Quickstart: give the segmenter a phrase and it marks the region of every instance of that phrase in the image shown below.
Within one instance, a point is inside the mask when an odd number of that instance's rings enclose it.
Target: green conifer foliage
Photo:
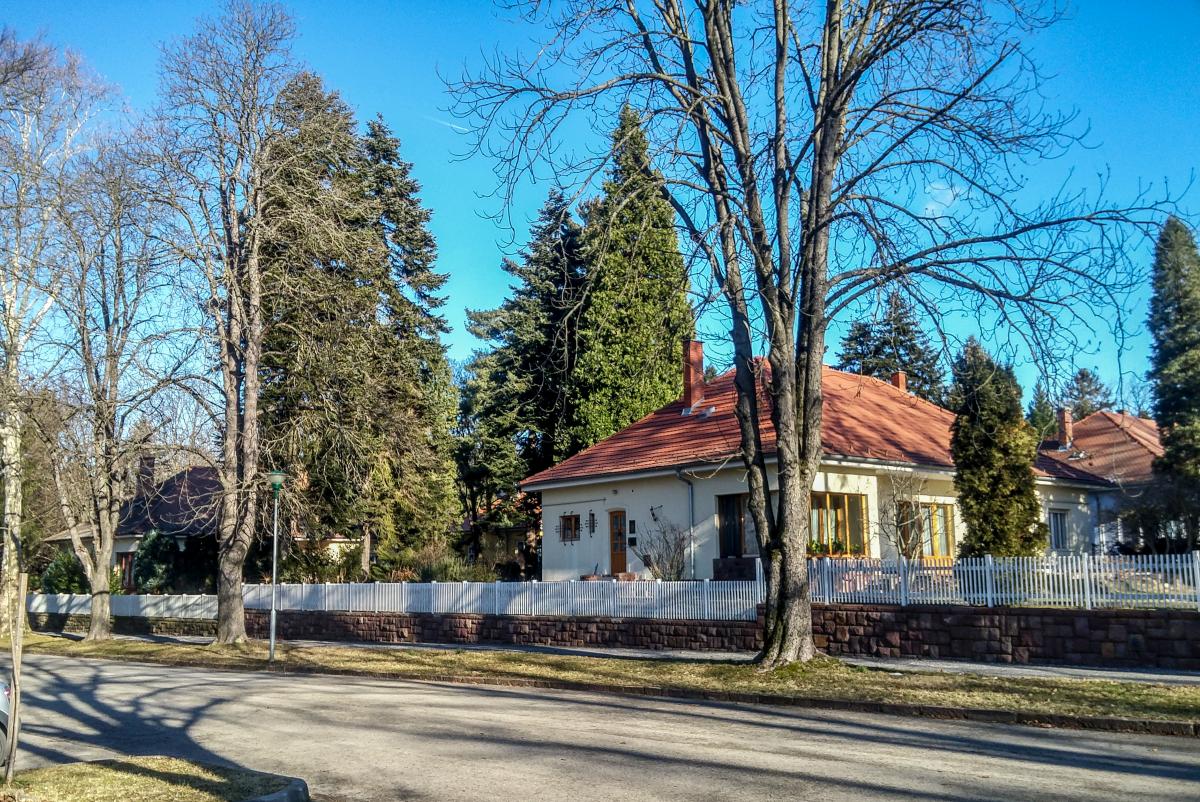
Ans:
[[[577,400],[572,379],[578,359],[580,317],[585,300],[586,267],[581,254],[581,228],[571,215],[570,204],[561,191],[553,189],[546,200],[531,233],[531,239],[518,260],[505,260],[503,269],[514,278],[510,297],[494,310],[468,311],[469,330],[491,347],[474,358],[468,367],[466,407],[462,410],[470,420],[462,420],[460,425],[477,428],[486,423],[487,430],[476,432],[481,437],[511,438],[527,473],[535,473],[577,452],[581,446],[572,440],[565,423],[573,418]]]
[[[455,405],[453,386],[440,335],[444,329],[437,293],[446,278],[433,270],[437,251],[409,164],[400,159],[398,143],[380,119],[370,122],[361,137],[352,111],[315,76],[301,75],[280,94],[279,107],[288,134],[270,151],[285,166],[263,204],[270,248],[265,303],[268,315],[261,374],[264,465],[284,469],[295,477],[286,496],[288,514],[309,533],[400,537],[408,543],[442,535],[452,527],[455,513],[450,431]]]
[[[1057,425],[1057,419],[1056,410],[1043,380],[1039,379],[1035,385],[1034,391],[1026,412],[1026,419],[1040,440],[1049,439],[1053,434]]]
[[[1149,377],[1153,384],[1154,416],[1160,428],[1164,451],[1155,468],[1163,477],[1200,482],[1200,255],[1193,235],[1181,221],[1172,217],[1165,224],[1157,242],[1153,267],[1153,291],[1149,321],[1153,344]]]
[[[468,311],[468,330],[488,345],[466,365],[458,381],[460,394],[455,450],[460,500],[469,526],[469,539],[477,548],[485,531],[492,527],[516,525],[536,518],[533,501],[517,494],[517,482],[577,452],[580,446],[571,439],[566,422],[572,419],[576,401],[571,378],[577,361],[578,323],[584,299],[585,266],[581,254],[581,228],[572,215],[569,201],[559,189],[552,189],[532,229],[530,242],[516,260],[506,259],[502,267],[513,279],[510,296],[497,309]]]
[[[1047,533],[1036,492],[1033,469],[1038,439],[1022,414],[1020,388],[1011,367],[998,365],[974,338],[968,341],[954,365],[950,401],[957,416],[952,429],[951,449],[956,468],[955,480],[960,510],[968,531],[958,548],[961,557],[1035,555],[1046,547]]]
[[[689,280],[674,228],[674,211],[663,192],[661,175],[651,166],[647,141],[637,113],[625,107],[613,137],[613,164],[601,198],[586,208],[583,254],[588,266],[587,299],[580,318],[578,362],[573,372],[573,389],[577,402],[567,440],[573,447],[591,445],[679,397],[682,390],[681,341],[694,335],[694,320],[688,297]]]
[[[872,376],[887,382],[896,371],[904,371],[907,375],[907,387],[909,392],[938,404],[944,403],[944,377],[938,357],[911,306],[900,292],[892,292],[887,296],[885,314],[878,321],[854,321],[842,341],[837,369]]]
[[[1098,411],[1112,408],[1114,402],[1111,390],[1102,382],[1097,374],[1083,367],[1075,373],[1063,394],[1061,405],[1070,409],[1075,420],[1080,420]]]

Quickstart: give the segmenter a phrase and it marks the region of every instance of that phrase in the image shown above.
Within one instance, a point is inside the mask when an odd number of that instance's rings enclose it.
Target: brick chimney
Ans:
[[[139,459],[137,478],[136,495],[141,498],[148,498],[153,495],[155,484],[155,458],[153,454],[143,453]]]
[[[907,392],[907,377],[905,371],[901,370],[893,373],[890,378],[890,383],[901,391],[903,392]]]
[[[683,403],[686,408],[695,407],[703,399],[705,386],[704,373],[703,342],[686,338],[683,342]]]
[[[1057,438],[1060,448],[1068,448],[1073,441],[1073,418],[1071,410],[1065,407],[1059,407],[1057,411],[1057,426],[1058,424]]]

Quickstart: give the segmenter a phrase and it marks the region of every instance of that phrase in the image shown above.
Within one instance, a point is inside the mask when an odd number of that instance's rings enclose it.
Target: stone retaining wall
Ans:
[[[886,657],[929,657],[1012,663],[1049,663],[1122,667],[1152,667],[1178,669],[1200,669],[1200,612],[1184,610],[1060,610],[1037,608],[986,608],[957,606],[904,608],[874,605],[814,606],[814,638],[818,648],[832,655],[872,655]]]
[[[814,637],[818,649],[833,655],[959,659],[1012,663],[1048,663],[1124,667],[1149,667],[1200,670],[1200,612],[1183,610],[1058,610],[1027,608],[901,607],[874,605],[813,605]],[[727,651],[756,650],[761,644],[761,622],[512,616],[280,611],[278,621],[279,638],[390,643],[418,642],[458,644],[489,643],[575,647],[609,647]],[[214,635],[215,621],[120,618],[114,620],[114,631],[125,634]],[[33,629],[83,632],[88,626],[86,616],[30,614]],[[246,610],[247,630],[252,637],[266,637],[269,615],[263,610]]]
[[[630,619],[594,617],[567,618],[532,616],[498,616],[474,614],[412,614],[280,611],[276,630],[280,639],[343,640],[388,643],[420,642],[457,644],[498,643],[520,645],[536,645],[739,651],[757,649],[761,638],[761,625],[753,621],[717,621]],[[247,631],[253,637],[266,637],[270,614],[247,609]]]
[[[216,622],[211,620],[130,617],[113,617],[113,630],[114,634],[141,635],[200,636],[214,637],[216,633]],[[83,614],[28,613],[29,627],[35,631],[87,633],[90,623],[90,616]]]

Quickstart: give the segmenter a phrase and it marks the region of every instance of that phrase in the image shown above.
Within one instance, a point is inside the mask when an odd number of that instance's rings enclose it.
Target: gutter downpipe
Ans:
[[[685,477],[681,468],[677,468],[675,472],[675,477],[680,481],[685,483],[688,487],[689,541],[690,575],[691,580],[696,580],[695,546],[694,533],[695,524],[694,503],[694,485],[692,481]]]

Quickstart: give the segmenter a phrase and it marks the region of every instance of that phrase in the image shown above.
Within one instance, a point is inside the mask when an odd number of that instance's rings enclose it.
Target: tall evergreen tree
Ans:
[[[573,418],[576,401],[571,378],[577,361],[578,325],[584,299],[585,266],[581,254],[581,228],[571,214],[569,202],[560,190],[553,188],[540,211],[528,244],[517,260],[506,259],[502,268],[514,278],[510,297],[495,309],[468,311],[468,330],[490,347],[476,354],[458,380],[460,394],[455,449],[459,495],[473,544],[478,547],[485,531],[494,526],[508,526],[536,517],[530,501],[516,493],[519,480],[577,452],[582,446],[571,438],[566,422]]]
[[[444,330],[437,293],[445,278],[434,270],[436,250],[408,163],[399,158],[397,141],[380,120],[371,121],[362,137],[350,108],[314,76],[302,74],[281,93],[278,112],[287,133],[271,153],[282,165],[268,191],[267,327],[262,368],[262,418],[265,462],[298,476],[289,497],[298,522],[309,531],[420,540],[448,532],[454,519],[450,431],[455,398],[440,333]]]
[[[1159,483],[1141,512],[1148,529],[1157,532],[1153,548],[1184,553],[1200,547],[1200,257],[1194,237],[1183,223],[1172,216],[1166,221],[1157,243],[1152,273],[1153,291],[1148,324],[1153,340],[1149,378],[1152,386],[1154,413],[1165,452],[1153,465]]]
[[[1183,477],[1200,482],[1200,255],[1193,235],[1181,221],[1171,216],[1166,222],[1156,245],[1152,276],[1153,292],[1148,323],[1153,342],[1149,376],[1153,384],[1154,416],[1160,428],[1165,452],[1155,467],[1164,476]]]
[[[951,449],[956,468],[955,479],[959,506],[968,530],[958,549],[961,557],[1034,555],[1045,549],[1047,533],[1045,524],[1040,522],[1041,506],[1035,492],[1033,468],[1038,439],[1022,414],[1020,388],[1011,367],[998,365],[976,340],[970,338],[954,365],[950,400],[956,417],[952,430]]]
[[[1111,389],[1102,382],[1097,374],[1087,368],[1081,368],[1075,373],[1063,394],[1061,405],[1070,408],[1074,419],[1078,420],[1104,409],[1111,409],[1114,403]]]
[[[586,268],[581,255],[581,229],[571,214],[569,202],[560,190],[553,189],[541,209],[529,243],[518,260],[505,260],[503,268],[514,280],[510,296],[497,309],[468,311],[468,330],[491,347],[475,356],[469,366],[467,407],[460,412],[472,420],[485,421],[489,435],[511,439],[527,473],[537,472],[581,449],[564,424],[573,418],[576,401],[572,379],[578,359],[579,322],[585,299]],[[467,428],[477,429],[477,422]]]
[[[887,296],[884,316],[876,321],[854,321],[842,341],[837,369],[875,377],[887,381],[897,370],[907,373],[907,387],[910,392],[935,403],[945,403],[944,377],[938,357],[912,308],[900,292],[894,291]]]
[[[682,389],[680,342],[694,335],[694,320],[688,297],[688,274],[676,240],[674,211],[663,192],[662,177],[651,165],[647,140],[637,113],[625,106],[613,136],[613,164],[601,198],[586,208],[583,253],[588,266],[587,300],[580,317],[578,362],[573,373],[573,390],[578,400],[570,426],[568,441],[585,447],[609,436],[657,408],[678,398]]]
[[[1039,379],[1035,385],[1032,397],[1026,411],[1026,420],[1040,439],[1047,439],[1054,430],[1057,423],[1056,411],[1044,380]]]

